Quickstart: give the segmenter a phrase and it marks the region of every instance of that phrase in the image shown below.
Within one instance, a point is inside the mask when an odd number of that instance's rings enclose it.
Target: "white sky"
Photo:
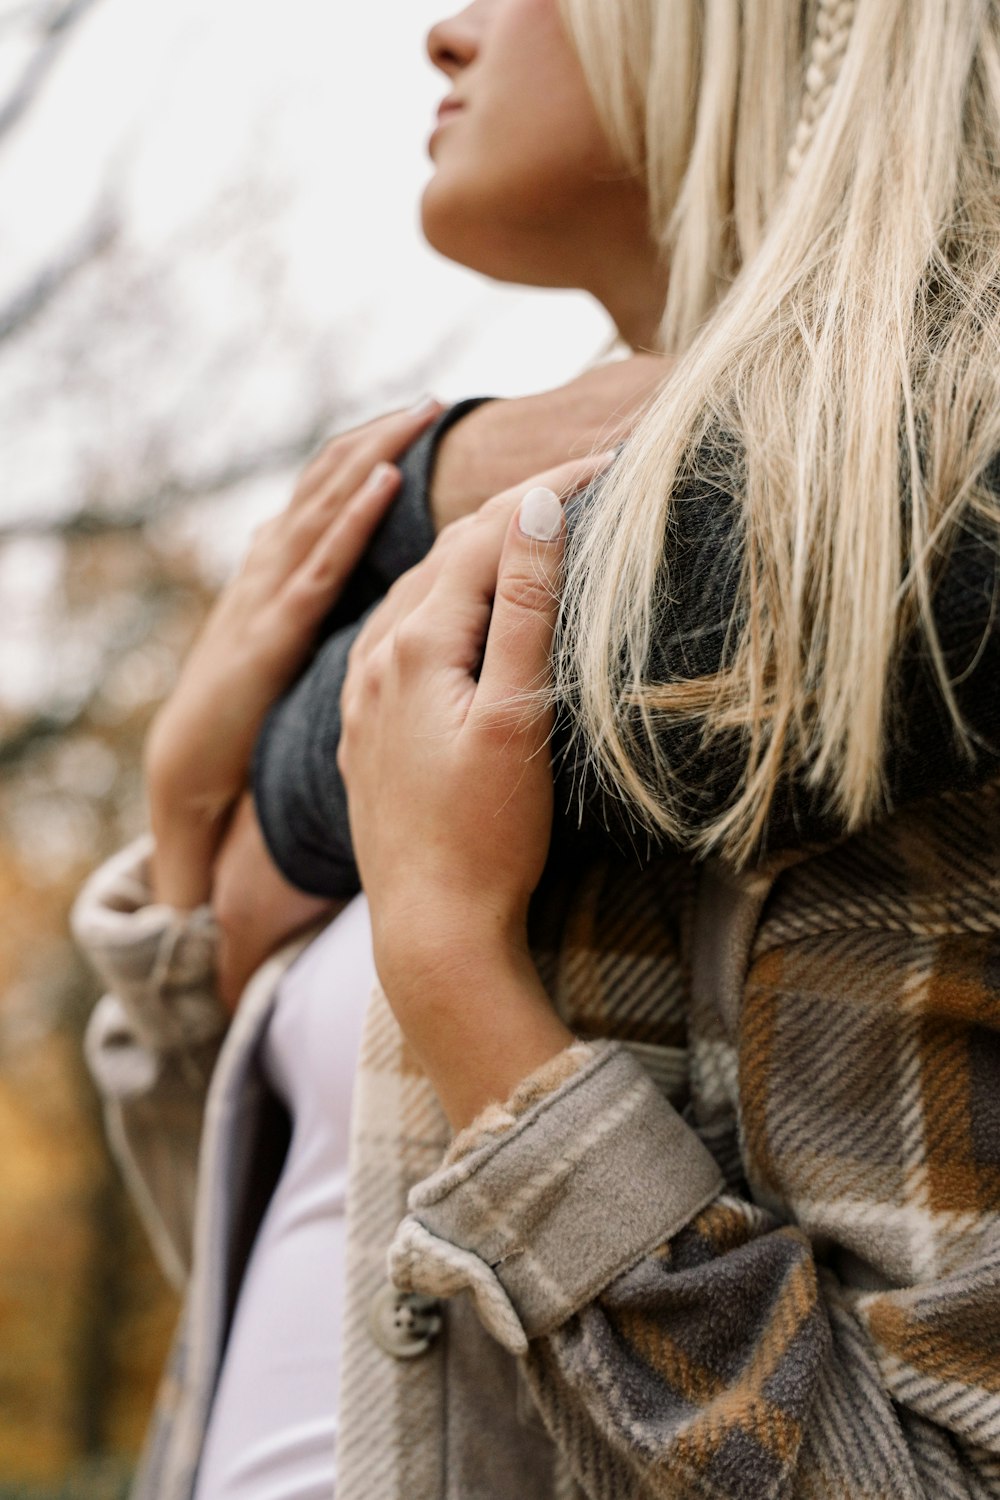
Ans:
[[[169,471],[200,475],[248,447],[286,436],[327,378],[364,409],[378,410],[387,386],[402,400],[427,383],[444,400],[477,393],[515,394],[557,384],[579,370],[607,339],[606,318],[583,296],[497,287],[441,259],[423,244],[417,226],[417,198],[430,169],[425,149],[436,105],[449,86],[426,60],[422,41],[430,24],[448,9],[447,0],[99,0],[75,31],[27,117],[0,144],[0,308],[75,241],[102,202],[113,202],[123,227],[112,258],[76,280],[39,320],[0,346],[0,520],[67,514],[96,494],[126,502],[147,484],[166,448]],[[0,700],[23,706],[46,700],[62,678],[86,676],[43,627],[62,570],[61,545],[35,538],[0,547]],[[254,523],[286,500],[295,473],[278,473],[249,483],[177,519],[200,542],[211,575],[222,577]],[[0,103],[28,54],[17,19],[27,0],[0,0]],[[412,372],[456,333],[430,381],[415,384]]]
[[[423,56],[423,36],[445,6],[422,0],[99,0],[73,37],[27,121],[0,145],[0,305],[87,223],[97,203],[112,189],[126,224],[123,248],[136,284],[101,290],[115,305],[97,342],[128,344],[116,327],[124,317],[140,345],[159,315],[177,333],[186,317],[191,330],[178,366],[145,349],[141,370],[101,371],[111,404],[127,395],[125,423],[141,423],[145,387],[151,411],[173,398],[172,387],[237,330],[278,321],[276,308],[247,293],[233,267],[233,254],[264,259],[280,289],[280,316],[327,337],[331,358],[349,359],[356,396],[398,380],[451,329],[475,329],[470,348],[438,371],[433,385],[442,397],[543,388],[573,374],[604,341],[607,322],[583,296],[494,287],[434,255],[419,238],[415,207],[429,168],[425,149],[435,105],[448,87]],[[66,449],[75,450],[51,328],[30,331],[0,355],[0,393],[30,375],[35,350],[45,351],[53,377],[40,385],[52,405],[32,403],[32,421],[3,436],[7,482],[0,493],[0,513],[56,503],[50,488],[68,485]],[[272,363],[266,348],[254,373],[263,411],[280,404],[283,373],[295,359],[294,345]],[[205,242],[204,224],[249,210],[268,230],[219,247]],[[0,82],[12,76],[20,57],[16,27],[0,29]],[[122,436],[111,420],[105,437],[112,448]],[[240,406],[239,421],[253,422],[253,402]],[[89,450],[101,444],[100,417]]]

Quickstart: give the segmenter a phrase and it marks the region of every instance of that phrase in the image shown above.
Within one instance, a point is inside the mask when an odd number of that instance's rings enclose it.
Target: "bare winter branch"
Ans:
[[[0,309],[0,342],[19,332],[50,305],[81,269],[90,264],[111,245],[118,231],[117,220],[110,210],[104,209],[99,212],[86,230],[61,256],[39,272]]]
[[[187,480],[176,478],[167,479],[145,494],[130,499],[127,510],[90,507],[56,517],[27,515],[0,524],[0,543],[25,536],[54,535],[67,538],[95,536],[136,531],[180,505],[201,498],[222,494],[251,479],[278,472],[306,461],[329,433],[332,417],[328,415],[321,421],[312,422],[302,433],[286,441],[230,461],[216,471]]]
[[[279,442],[224,462],[217,470],[189,478],[167,477],[145,493],[130,497],[127,509],[92,506],[55,516],[27,514],[0,522],[0,544],[18,538],[47,535],[68,538],[135,532],[179,506],[201,498],[223,494],[250,480],[304,465],[334,431],[345,431],[370,413],[370,400],[363,410],[339,393],[330,406],[311,418],[300,431]],[[409,373],[405,384],[383,388],[383,409],[390,410],[400,402],[411,399],[414,391],[427,385],[429,365],[461,346],[465,335],[459,333],[443,341],[427,365]]]
[[[137,609],[130,620],[103,643],[103,657],[93,671],[87,690],[65,702],[47,705],[15,727],[0,735],[0,774],[7,774],[53,742],[62,740],[70,733],[90,720],[105,683],[115,666],[154,632],[158,624],[169,609],[172,595],[169,583],[162,578],[144,592],[141,609]]]
[[[74,27],[97,0],[67,0],[66,4],[56,7],[39,8],[39,42],[0,108],[0,139],[11,132],[31,106],[54,65]]]

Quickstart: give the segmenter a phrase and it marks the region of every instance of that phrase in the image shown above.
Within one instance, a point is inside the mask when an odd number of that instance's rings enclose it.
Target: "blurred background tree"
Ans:
[[[86,873],[144,826],[140,743],[217,586],[234,564],[252,527],[284,502],[308,456],[330,433],[431,390],[445,399],[485,390],[508,395],[567,379],[606,339],[606,323],[582,298],[493,288],[439,260],[420,243],[415,214],[433,105],[446,89],[422,58],[422,34],[447,6],[412,0],[346,7],[318,0],[33,0],[0,0],[0,1042],[0,1498],[107,1500],[127,1488],[176,1312],[104,1147],[98,1104],[81,1059],[80,1038],[97,990],[68,938],[66,913]]]

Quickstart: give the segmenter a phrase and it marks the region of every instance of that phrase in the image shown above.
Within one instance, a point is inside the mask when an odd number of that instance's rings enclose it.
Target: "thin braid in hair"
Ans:
[[[806,72],[802,108],[793,143],[788,153],[787,168],[790,177],[797,174],[830,99],[842,65],[855,15],[855,0],[819,0],[815,31]]]

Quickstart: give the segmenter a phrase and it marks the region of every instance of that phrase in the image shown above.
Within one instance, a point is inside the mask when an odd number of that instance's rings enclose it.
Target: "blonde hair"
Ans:
[[[587,511],[571,550],[556,660],[556,689],[604,780],[644,824],[694,849],[742,862],[759,849],[777,789],[790,776],[823,793],[826,811],[850,830],[881,807],[896,663],[904,636],[920,630],[958,737],[972,753],[936,633],[931,605],[936,568],[971,511],[998,520],[983,474],[1000,450],[1000,6],[990,0],[595,0],[562,0],[563,10],[607,131],[632,169],[647,175],[652,219],[671,269],[660,343],[678,362]],[[679,500],[695,491],[705,460],[737,511],[732,550],[740,573],[722,666],[709,678],[650,682],[651,649],[675,588],[666,547]],[[665,759],[656,731],[664,722],[694,726],[706,748],[738,746],[737,790],[708,822],[694,826],[682,770]]]

